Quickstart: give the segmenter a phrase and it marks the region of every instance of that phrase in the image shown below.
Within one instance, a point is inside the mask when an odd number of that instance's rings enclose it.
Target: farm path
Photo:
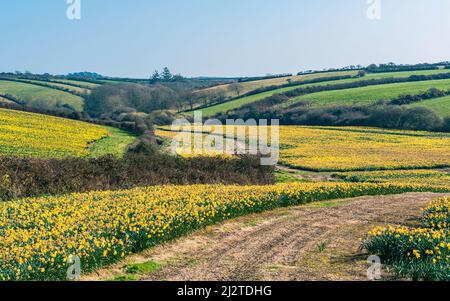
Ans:
[[[141,263],[152,261],[163,263],[163,268],[148,274],[141,275],[140,279],[149,280],[282,280],[366,280],[367,263],[368,254],[360,250],[361,239],[375,226],[388,224],[409,225],[417,223],[421,215],[421,209],[431,200],[443,195],[430,193],[406,193],[408,194],[385,196],[371,196],[317,203],[304,206],[280,209],[264,213],[242,217],[213,226],[131,257],[122,263],[86,278],[86,280],[99,280],[113,278],[123,272],[124,265],[131,263]]]

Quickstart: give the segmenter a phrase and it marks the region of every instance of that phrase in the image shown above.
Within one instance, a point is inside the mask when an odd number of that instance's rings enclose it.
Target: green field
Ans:
[[[363,104],[372,103],[379,100],[389,100],[397,97],[403,94],[417,94],[426,91],[431,88],[435,88],[445,90],[450,88],[450,79],[439,80],[415,82],[411,82],[370,86],[358,88],[339,90],[327,91],[305,95],[292,99],[282,106],[287,106],[302,101],[313,101],[315,106],[351,105],[356,104]]]
[[[435,99],[431,99],[409,105],[409,107],[425,107],[430,109],[434,111],[439,115],[442,117],[445,117],[450,116],[450,96],[446,96],[446,97],[437,98]]]
[[[66,89],[71,91],[77,93],[85,94],[88,93],[89,89],[83,88],[78,87],[70,85],[57,82],[48,82],[46,81],[32,80],[31,80],[26,79],[18,81],[19,83],[22,81],[22,82],[26,81],[27,83],[34,84],[42,84],[52,86],[50,87],[61,88]]]
[[[357,74],[357,71],[340,71],[336,72],[328,72],[308,74],[268,79],[263,80],[259,80],[244,82],[239,83],[242,87],[241,95],[255,90],[261,88],[273,86],[281,86],[289,83],[289,81],[295,82],[311,80],[327,77],[345,76],[349,75],[353,76]],[[231,97],[236,97],[238,96],[235,91],[229,91],[230,84],[228,84],[215,86],[201,91],[207,91],[222,90],[226,91],[226,96]]]
[[[14,96],[20,100],[25,102],[27,106],[38,108],[55,108],[64,105],[69,105],[76,110],[81,111],[83,110],[84,100],[80,97],[69,93],[54,89],[30,84],[0,80],[0,94],[8,94]]]
[[[206,108],[201,110],[204,116],[208,117],[213,116],[218,113],[236,109],[242,106],[258,101],[276,94],[285,92],[299,88],[313,86],[321,86],[339,84],[349,83],[373,79],[394,78],[406,78],[413,75],[429,75],[446,73],[450,73],[450,70],[427,70],[423,71],[395,72],[368,74],[364,77],[330,81],[319,83],[309,84],[305,84],[284,88],[277,89],[241,98],[231,101]],[[330,73],[321,73],[327,75],[326,77],[334,76]]]
[[[136,141],[137,137],[129,133],[119,129],[110,127],[107,127],[108,131],[108,136],[98,141],[90,147],[90,157],[100,157],[107,154],[112,154],[120,157],[124,155],[128,149],[130,145]]]
[[[83,81],[69,80],[57,79],[59,80],[51,80],[56,83],[61,83],[69,85],[74,85],[89,89],[93,89],[101,85],[93,83]]]

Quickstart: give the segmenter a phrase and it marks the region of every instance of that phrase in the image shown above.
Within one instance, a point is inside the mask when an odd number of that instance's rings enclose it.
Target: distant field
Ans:
[[[356,182],[385,183],[408,184],[414,184],[418,183],[437,186],[450,186],[450,170],[393,170],[391,171],[382,171],[360,172],[352,172],[335,174],[339,177],[347,181]]]
[[[62,80],[52,80],[53,82],[57,82],[70,85],[72,84],[73,85],[79,86],[85,88],[92,89],[97,87],[100,86],[99,84],[91,83],[83,81],[69,80],[64,80],[60,79]]]
[[[439,115],[442,117],[445,117],[450,116],[450,96],[445,96],[447,97],[444,97],[433,99],[426,100],[409,105],[409,107],[425,107],[430,109],[434,111]]]
[[[382,99],[389,100],[404,94],[415,94],[426,91],[431,88],[446,89],[450,89],[450,79],[439,80],[390,84],[363,87],[350,89],[327,91],[305,95],[292,99],[284,105],[289,105],[298,102],[307,100],[309,101],[313,101],[315,106],[347,105],[358,104],[365,104],[374,102]]]
[[[7,99],[0,96],[0,103],[9,103],[7,104],[13,103],[13,102]]]
[[[64,105],[69,105],[78,111],[82,111],[84,103],[83,98],[69,93],[54,89],[30,84],[0,80],[0,94],[10,94],[25,102],[30,107],[44,108],[48,107],[53,108]]]
[[[125,151],[125,143],[132,141],[133,137],[128,135],[123,132],[118,130],[82,122],[76,121],[44,115],[8,110],[0,109],[0,156],[16,156],[54,158],[71,157],[99,156],[111,152],[115,154]],[[99,141],[98,147],[92,143]]]
[[[349,83],[373,79],[392,78],[406,78],[413,75],[428,75],[446,73],[450,73],[450,70],[427,70],[425,71],[397,72],[378,73],[374,74],[368,74],[364,77],[330,81],[319,83],[309,84],[305,84],[286,88],[282,88],[246,97],[243,97],[235,100],[209,107],[209,108],[202,109],[203,115],[208,117],[213,116],[218,113],[236,109],[244,105],[258,101],[278,93],[281,93],[303,87],[314,86],[320,86]],[[330,73],[323,73],[330,75],[326,77],[331,77]]]
[[[327,171],[332,172],[345,171],[385,170],[450,167],[450,134],[411,131],[389,130],[361,127],[336,127],[280,126],[280,163],[287,166],[312,171]],[[157,135],[173,139],[176,135],[172,132],[157,131]],[[179,136],[183,141],[186,136]],[[223,129],[223,133],[229,132]],[[186,134],[190,137],[194,134]],[[255,139],[254,135],[250,138]]]
[[[340,72],[328,72],[312,74],[308,74],[296,76],[277,78],[264,80],[244,82],[240,83],[243,88],[240,94],[244,94],[257,89],[270,86],[280,86],[286,84],[288,84],[288,80],[292,80],[293,82],[311,80],[326,77],[330,77],[350,75],[356,75],[358,71],[344,71]],[[226,95],[230,97],[236,97],[237,93],[233,91],[229,91],[230,84],[221,85],[209,88],[202,91],[208,91],[220,89],[224,90],[228,93]]]
[[[38,84],[42,84],[47,85],[58,88],[62,88],[70,90],[70,91],[83,94],[88,93],[89,89],[76,87],[76,86],[69,85],[56,82],[51,82],[35,80],[24,80],[31,84],[35,83]]]
[[[400,169],[427,168],[443,166],[450,166],[450,134],[444,134],[408,131],[385,130],[372,128],[354,127],[317,127],[281,126],[281,163],[303,169],[322,171],[371,170],[384,169]]]

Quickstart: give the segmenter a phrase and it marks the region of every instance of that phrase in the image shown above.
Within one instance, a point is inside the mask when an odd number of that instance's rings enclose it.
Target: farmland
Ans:
[[[353,76],[358,73],[355,71],[341,71],[339,72],[329,72],[309,74],[293,76],[260,80],[244,82],[239,84],[243,87],[239,94],[245,94],[254,90],[261,88],[273,86],[275,87],[287,84],[290,81],[294,82],[310,80],[322,78],[327,77],[342,76],[349,75]],[[226,90],[227,96],[234,97],[238,96],[235,91],[230,91],[230,83],[225,85],[221,85],[211,88],[205,89],[205,91],[218,90]]]
[[[438,98],[430,99],[419,102],[409,105],[411,107],[424,107],[428,108],[432,110],[442,117],[450,116],[450,96],[445,96],[447,97],[442,97]]]
[[[0,156],[14,156],[54,158],[71,157],[69,156],[82,157],[89,156],[91,147],[94,149],[93,154],[97,156],[105,154],[113,148],[115,153],[123,153],[126,148],[125,144],[129,143],[133,139],[117,130],[81,122],[43,115],[0,109]],[[113,147],[106,147],[96,146],[96,141],[100,141],[100,145],[107,144],[113,145]]]
[[[319,83],[305,84],[294,85],[290,87],[275,89],[265,92],[239,98],[224,103],[201,109],[202,113],[206,116],[213,116],[218,113],[236,109],[244,105],[250,104],[278,93],[282,93],[300,88],[352,83],[357,82],[371,80],[376,80],[392,78],[406,78],[413,76],[445,74],[449,73],[449,70],[427,70],[423,71],[393,72],[368,74],[363,77],[337,80],[332,80]],[[369,91],[353,89],[348,89],[353,91],[352,97],[356,95],[357,99],[348,98],[349,95],[342,95],[345,101],[339,100],[336,104],[340,105],[345,104],[354,104],[356,99],[360,103],[369,101],[371,102],[383,99],[383,97],[389,96],[389,99],[404,93],[410,94],[414,91],[425,91],[434,86],[432,82],[430,87],[426,82],[395,84],[401,86],[394,86],[390,92],[384,92],[385,86],[389,89],[389,85],[378,85],[371,87],[364,87]],[[307,95],[292,99],[285,106],[307,99],[306,100],[316,99],[313,97],[320,97],[319,100],[329,94],[338,93],[347,93],[345,91],[330,91]],[[323,73],[324,78],[333,76],[332,73]],[[375,91],[382,95],[373,95],[370,91]],[[448,88],[448,83],[444,83],[444,88]],[[408,89],[412,86],[412,91]]]
[[[66,278],[66,262],[68,257],[78,255],[83,263],[84,271],[89,271],[122,259],[129,254],[152,246],[190,232],[205,225],[243,215],[277,208],[333,199],[366,195],[392,194],[416,191],[448,191],[444,188],[416,185],[373,184],[319,183],[291,184],[269,186],[223,186],[219,185],[171,186],[140,188],[122,191],[93,192],[84,194],[74,194],[61,197],[48,197],[15,201],[0,204],[0,232],[1,236],[0,245],[2,249],[0,256],[0,278],[4,280],[60,280]]]
[[[359,88],[334,91],[327,91],[306,95],[292,99],[286,104],[292,104],[298,102],[307,100],[312,101],[314,106],[347,105],[372,103],[380,100],[389,100],[397,97],[403,94],[417,94],[433,88],[444,90],[450,89],[450,80],[437,80],[433,81],[413,82],[404,83],[379,85]],[[421,105],[426,105],[426,103]]]
[[[407,169],[450,167],[450,134],[409,131],[385,130],[373,128],[353,127],[316,127],[294,126],[280,126],[280,163],[285,165],[304,170],[317,171],[341,171]],[[172,139],[176,133],[158,130],[157,135]],[[181,137],[193,135],[188,133]]]
[[[55,108],[67,105],[79,111],[83,110],[84,101],[81,97],[68,93],[54,89],[25,83],[0,80],[0,94],[6,95],[7,94],[15,97],[22,101],[28,106],[36,108]]]
[[[428,167],[450,166],[450,135],[404,131],[390,131],[366,128],[302,127],[281,127],[281,163],[303,169],[322,171],[330,170],[334,171],[388,169],[406,169]]]
[[[355,182],[384,183],[420,183],[430,185],[437,185],[448,186],[450,182],[450,169],[435,169],[437,170],[428,169],[426,170],[397,170],[377,171],[373,171],[338,173],[335,176],[346,181]]]

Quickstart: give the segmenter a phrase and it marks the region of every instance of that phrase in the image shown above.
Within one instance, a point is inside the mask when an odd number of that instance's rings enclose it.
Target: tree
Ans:
[[[188,102],[189,106],[190,106],[190,110],[193,110],[195,99],[196,101],[196,96],[194,92],[190,91],[188,91],[184,93],[181,98],[182,98],[184,102]]]
[[[360,70],[357,75],[357,77],[363,77],[368,73],[366,71],[362,70]]]
[[[232,83],[234,84],[230,84],[229,89],[229,91],[234,92],[236,93],[238,97],[240,96],[242,89],[243,91],[243,86],[241,84],[237,83]]]
[[[173,77],[173,76],[168,68],[169,67],[165,67],[162,73],[162,79],[165,81],[170,81]]]
[[[150,80],[151,84],[152,83],[158,82],[161,78],[161,77],[158,71],[156,70],[155,70]]]

